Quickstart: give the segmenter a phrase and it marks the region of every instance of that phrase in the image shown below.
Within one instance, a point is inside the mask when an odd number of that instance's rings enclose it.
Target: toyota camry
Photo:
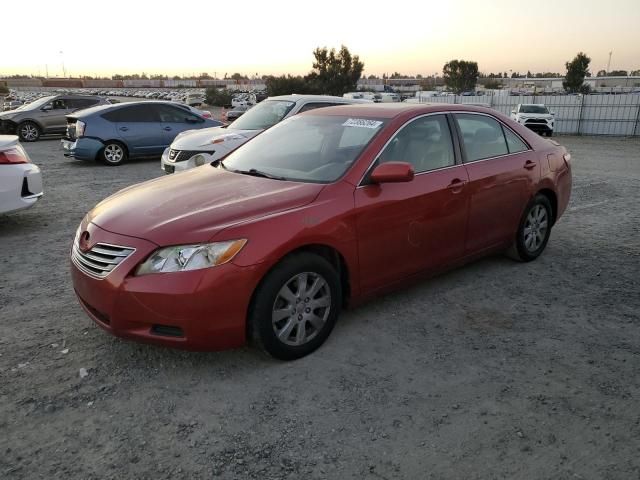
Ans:
[[[215,350],[240,346],[249,340],[279,359],[294,359],[313,352],[329,337],[341,309],[415,280],[489,254],[504,252],[521,261],[533,261],[544,251],[554,226],[567,207],[571,190],[571,156],[565,148],[488,108],[458,105],[367,105],[325,107],[292,117],[265,131],[224,158],[175,176],[156,179],[124,189],[97,205],[81,222],[71,249],[72,279],[79,302],[96,324],[114,335],[143,342],[195,350]]]

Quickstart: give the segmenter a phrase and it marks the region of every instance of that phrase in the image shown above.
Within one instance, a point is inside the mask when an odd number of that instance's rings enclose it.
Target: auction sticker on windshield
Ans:
[[[344,122],[341,126],[351,127],[355,127],[375,129],[379,127],[383,122],[381,121],[365,119],[354,119],[350,118]]]

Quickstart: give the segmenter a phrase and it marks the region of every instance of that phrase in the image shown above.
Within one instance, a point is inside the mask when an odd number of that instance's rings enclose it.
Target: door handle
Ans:
[[[171,127],[167,126],[163,128],[165,131],[171,131],[172,129]]]
[[[128,131],[128,127],[119,127],[119,130],[124,131]]]
[[[524,168],[530,170],[536,167],[537,163],[533,161],[529,160],[527,160],[524,165]]]
[[[466,185],[467,181],[456,178],[451,181],[447,188],[454,193],[459,193],[465,185]]]

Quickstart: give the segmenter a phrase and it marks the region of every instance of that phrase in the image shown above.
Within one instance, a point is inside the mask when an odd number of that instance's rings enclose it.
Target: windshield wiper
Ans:
[[[286,177],[272,175],[258,170],[254,168],[247,170],[231,170],[232,172],[242,174],[271,179],[278,180],[287,180]]]

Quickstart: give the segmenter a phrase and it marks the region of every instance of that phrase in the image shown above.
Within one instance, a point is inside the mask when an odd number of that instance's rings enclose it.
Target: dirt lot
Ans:
[[[76,302],[69,279],[67,254],[75,230],[85,212],[104,197],[128,185],[160,175],[159,161],[141,161],[114,168],[64,159],[56,139],[26,146],[34,161],[42,167],[47,193],[33,209],[0,218],[0,386],[0,479],[63,478],[304,478],[627,479],[640,477],[640,140],[562,137],[573,153],[575,190],[569,210],[554,229],[546,254],[531,264],[519,264],[502,257],[489,258],[345,313],[325,346],[309,357],[292,363],[277,362],[250,348],[220,353],[188,353],[130,343],[110,337],[92,324]],[[80,379],[81,367],[89,374]]]

